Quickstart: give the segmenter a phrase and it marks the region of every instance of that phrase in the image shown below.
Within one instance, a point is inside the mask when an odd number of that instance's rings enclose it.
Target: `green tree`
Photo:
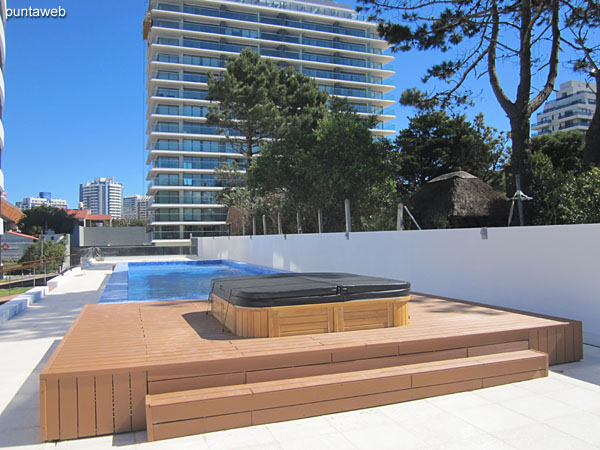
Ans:
[[[58,272],[62,266],[63,260],[65,253],[65,245],[63,241],[47,241],[43,243],[43,260],[52,259],[51,261],[47,261],[43,267],[36,268],[36,272],[41,271],[45,268],[45,272],[48,273]],[[42,258],[42,241],[39,240],[28,247],[19,261],[20,263],[24,263],[38,261]]]
[[[68,234],[72,233],[74,228],[78,223],[77,219],[70,215],[63,209],[46,206],[39,206],[25,211],[23,216],[19,222],[18,226],[21,231],[28,234],[37,235],[41,234],[44,230],[49,229],[53,230],[56,234]]]
[[[459,170],[464,170],[499,188],[501,184],[501,170],[507,157],[505,135],[485,125],[483,115],[479,114],[473,123],[469,123],[462,115],[448,116],[444,111],[423,113],[409,119],[409,126],[398,134],[394,144],[399,152],[396,162],[398,168],[399,192],[405,197],[413,193],[428,181],[440,175]]]
[[[567,32],[562,41],[576,52],[575,58],[571,60],[574,70],[584,74],[595,82],[596,86],[595,94],[596,100],[596,105],[600,105],[600,3],[596,0],[579,0],[571,2],[567,2],[566,25]],[[594,166],[600,166],[600,108],[597,107],[591,118],[588,130],[585,135],[585,143],[583,158],[585,169]]]
[[[262,58],[255,52],[245,48],[238,57],[231,58],[227,66],[227,70],[219,80],[211,74],[208,80],[209,99],[220,103],[209,108],[207,123],[215,125],[225,133],[227,141],[237,151],[246,157],[246,167],[249,168],[252,157],[267,140],[277,139],[300,119],[313,122],[321,116],[326,109],[328,94],[319,90],[315,81],[292,68],[280,69],[271,60]]]
[[[568,132],[559,132],[551,134],[540,135],[532,137],[532,149],[533,153],[541,152],[549,157],[554,169],[563,172],[581,172],[583,169],[583,152],[585,133],[578,131],[572,131]]]
[[[144,227],[148,225],[148,220],[141,219],[135,218],[122,218],[120,219],[112,219],[111,224],[112,227]]]
[[[512,147],[512,167],[515,174],[520,176],[522,188],[525,193],[531,193],[533,179],[531,159],[530,116],[549,98],[556,80],[559,60],[560,34],[559,0],[547,0],[511,2],[501,2],[497,0],[466,0],[454,2],[433,2],[426,0],[359,0],[372,19],[379,22],[379,32],[397,51],[420,50],[436,50],[447,53],[454,49],[453,56],[432,66],[423,79],[424,83],[434,78],[448,85],[447,89],[439,89],[420,95],[420,103],[429,107],[446,106],[453,101],[461,103],[468,102],[471,93],[464,89],[465,81],[471,76],[487,73],[493,93],[510,120]],[[512,62],[516,65],[518,76],[510,78],[515,82],[516,99],[510,100],[497,74],[497,64],[507,65]],[[546,79],[533,98],[532,74],[540,74],[546,71]],[[381,18],[384,11],[401,21],[397,23]]]
[[[284,198],[288,205],[293,205],[293,209],[300,210],[315,224],[318,210],[322,210],[326,229],[332,231],[342,231],[344,226],[344,201],[349,198],[351,205],[353,228],[358,229],[370,229],[383,203],[394,197],[393,154],[390,147],[383,141],[375,140],[370,131],[377,123],[376,117],[361,118],[344,100],[334,98],[330,104],[331,111],[319,120],[314,133],[305,135],[302,141],[304,145],[297,145],[295,138],[298,129],[283,137],[283,145],[267,145],[262,155],[256,159],[249,181],[249,186],[263,193],[267,192],[279,199]]]
[[[533,223],[540,225],[571,224],[578,223],[595,223],[600,222],[600,169],[595,167],[590,170],[577,174],[571,171],[563,171],[555,169],[549,156],[541,152],[533,154],[534,181],[533,200]]]

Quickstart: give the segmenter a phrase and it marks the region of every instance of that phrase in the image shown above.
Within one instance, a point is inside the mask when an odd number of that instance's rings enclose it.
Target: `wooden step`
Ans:
[[[289,379],[243,384],[151,395],[146,395],[146,423],[149,441],[171,438],[239,427],[269,423],[365,408],[476,389],[547,376],[548,370],[548,354],[531,350],[518,351],[415,364]]]

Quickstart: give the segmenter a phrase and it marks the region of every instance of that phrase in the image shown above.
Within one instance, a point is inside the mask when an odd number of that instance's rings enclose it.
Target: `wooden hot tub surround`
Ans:
[[[343,302],[255,308],[237,306],[228,302],[215,294],[211,294],[210,303],[211,314],[226,328],[237,336],[251,338],[288,336],[361,330],[402,326],[407,325],[409,320],[408,307],[410,296],[395,298],[374,299]]]

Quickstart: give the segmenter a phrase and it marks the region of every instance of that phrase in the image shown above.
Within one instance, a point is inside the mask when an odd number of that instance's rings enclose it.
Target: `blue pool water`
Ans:
[[[281,272],[274,269],[226,260],[213,260],[211,261],[183,261],[159,262],[121,263],[117,264],[102,295],[99,303],[120,303],[154,301],[207,299],[210,293],[210,283],[213,278],[255,275]]]

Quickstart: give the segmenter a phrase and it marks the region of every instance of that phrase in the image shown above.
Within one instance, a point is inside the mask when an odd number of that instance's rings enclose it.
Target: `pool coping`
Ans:
[[[155,302],[165,300],[149,299],[144,301],[140,300],[128,300],[128,273],[130,264],[139,265],[165,265],[186,263],[195,265],[198,264],[221,264],[238,269],[250,271],[257,271],[257,274],[282,273],[291,273],[288,271],[270,267],[224,259],[212,259],[210,260],[175,260],[171,261],[123,262],[116,263],[110,276],[109,280],[104,289],[98,303],[103,304]],[[184,299],[172,299],[179,301]]]

